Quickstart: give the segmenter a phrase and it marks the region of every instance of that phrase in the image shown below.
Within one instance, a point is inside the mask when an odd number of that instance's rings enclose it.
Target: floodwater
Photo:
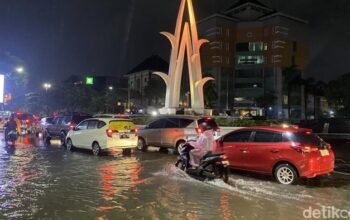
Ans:
[[[303,212],[307,208],[319,209],[323,206],[332,206],[338,209],[350,209],[350,175],[334,174],[314,180],[302,181],[297,186],[283,186],[276,183],[267,177],[255,176],[234,172],[230,177],[229,184],[225,184],[220,180],[209,182],[201,182],[191,178],[172,166],[177,157],[170,154],[153,151],[144,153],[138,152],[129,156],[123,156],[117,153],[99,157],[95,157],[89,152],[81,151],[67,152],[56,142],[47,147],[38,139],[24,136],[15,147],[5,147],[2,140],[0,146],[0,219],[142,219],[245,219],[249,220],[256,219],[262,220],[281,219],[304,219]]]

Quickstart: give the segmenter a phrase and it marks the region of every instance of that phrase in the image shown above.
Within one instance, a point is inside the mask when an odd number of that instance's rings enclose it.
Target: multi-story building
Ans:
[[[135,67],[124,76],[128,78],[128,89],[139,94],[137,98],[133,100],[134,104],[139,105],[137,106],[142,106],[147,104],[147,97],[145,97],[145,89],[152,78],[158,78],[162,81],[159,77],[159,76],[154,75],[153,72],[158,71],[162,72],[167,73],[169,68],[169,64],[163,59],[159,56],[158,55],[154,55],[146,59]]]
[[[287,118],[290,114],[300,118],[302,114],[302,87],[297,88],[298,92],[291,92],[291,82],[303,73],[308,63],[308,45],[306,39],[306,33],[307,21],[282,13],[263,4],[256,0],[240,0],[223,12],[214,14],[198,22],[200,36],[211,42],[202,48],[202,64],[204,74],[211,74],[216,80],[218,99],[216,106],[221,109],[234,110],[241,113],[249,113],[253,115],[264,115],[263,107],[268,110],[269,115],[277,118]],[[277,100],[269,106],[258,106],[256,100],[266,95],[268,93],[273,93]]]

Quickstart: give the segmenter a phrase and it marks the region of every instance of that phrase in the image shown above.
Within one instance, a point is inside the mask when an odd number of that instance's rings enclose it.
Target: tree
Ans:
[[[269,107],[275,105],[277,98],[272,92],[266,92],[265,94],[256,98],[255,100],[258,106],[263,107],[265,112],[265,117],[267,117],[267,111]]]
[[[343,75],[337,79],[329,82],[326,89],[325,94],[328,101],[330,105],[331,106],[336,110],[337,110],[339,115],[346,116],[350,116],[350,96],[348,95],[350,91],[350,73]]]
[[[216,101],[217,101],[218,97],[218,95],[216,91],[216,86],[214,81],[208,81],[204,86],[204,96],[205,106],[209,108],[213,108]],[[204,74],[203,77],[213,77],[212,75],[208,74]]]

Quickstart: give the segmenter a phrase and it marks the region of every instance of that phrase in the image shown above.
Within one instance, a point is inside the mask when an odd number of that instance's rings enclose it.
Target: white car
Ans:
[[[125,119],[105,118],[91,118],[81,122],[72,130],[68,132],[66,139],[66,147],[69,151],[75,148],[89,149],[92,150],[93,154],[97,156],[103,151],[106,151],[114,149],[123,149],[121,150],[136,148],[138,141],[137,133],[137,129],[134,123],[130,120]]]

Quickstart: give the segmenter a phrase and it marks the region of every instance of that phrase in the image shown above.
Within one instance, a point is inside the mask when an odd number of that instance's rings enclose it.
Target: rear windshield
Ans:
[[[126,120],[117,120],[119,121],[115,120],[117,121],[110,121],[109,125],[109,129],[121,131],[122,130],[130,130],[135,129],[135,125],[132,121]]]
[[[198,122],[199,125],[205,122],[209,126],[213,129],[215,130],[219,127],[218,126],[214,119],[208,118],[201,118],[203,119],[199,119]]]
[[[312,133],[306,132],[298,132],[296,133],[288,133],[284,134],[284,135],[287,140],[288,141],[297,142],[305,145],[318,146],[323,146],[324,143],[321,138],[316,135]]]

